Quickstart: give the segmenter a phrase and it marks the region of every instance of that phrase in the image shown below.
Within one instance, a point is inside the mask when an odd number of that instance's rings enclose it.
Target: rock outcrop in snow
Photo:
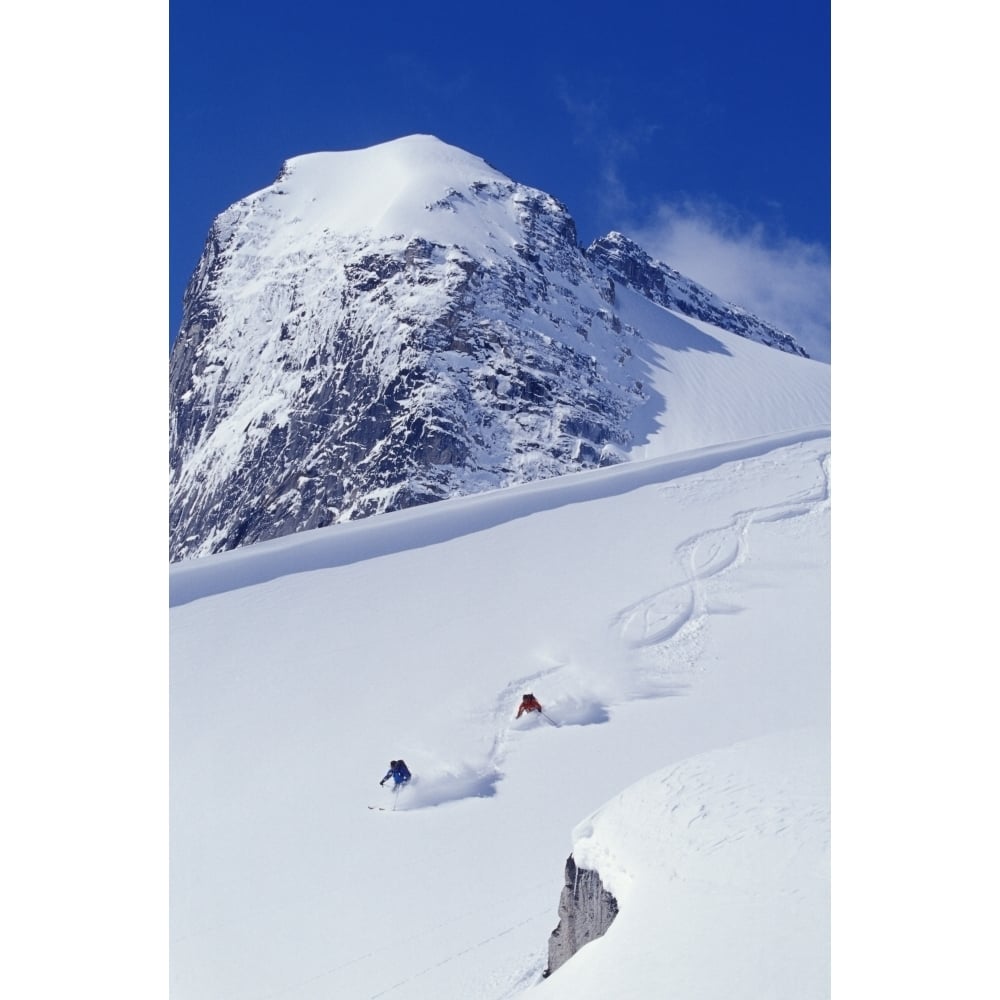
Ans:
[[[623,461],[633,443],[630,417],[648,400],[649,354],[642,351],[643,334],[615,311],[615,282],[625,283],[659,305],[678,309],[790,353],[805,354],[790,337],[712,296],[615,233],[582,251],[572,218],[556,198],[508,179],[483,161],[429,136],[412,136],[364,151],[308,154],[288,161],[273,184],[233,205],[216,219],[185,296],[183,320],[170,362],[170,557],[173,562],[316,527]]]
[[[548,964],[543,976],[548,977],[586,944],[602,936],[607,930],[618,914],[618,903],[614,896],[606,890],[597,871],[578,867],[571,854],[566,861],[564,886],[559,901],[559,923],[550,936],[548,954]]]
[[[650,774],[618,794],[574,829],[572,850],[576,865],[598,872],[608,892],[613,892],[621,907],[614,929],[582,960],[566,963],[546,990],[557,1000],[588,996],[649,996],[653,993],[620,990],[621,969],[641,954],[644,978],[664,997],[829,997],[830,851],[829,731],[825,724],[772,733],[692,756]]]

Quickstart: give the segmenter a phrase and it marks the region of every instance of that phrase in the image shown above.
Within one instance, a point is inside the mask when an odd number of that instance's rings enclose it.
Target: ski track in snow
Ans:
[[[710,472],[728,463],[765,455],[772,450],[830,436],[827,426],[765,436],[747,441],[698,449],[692,452],[620,464],[597,470],[540,480],[505,489],[437,502],[336,526],[336,530],[317,529],[221,553],[205,563],[195,559],[170,566],[170,607],[175,607],[211,595],[259,584],[285,575],[338,566],[449,540],[517,518],[575,503],[611,496],[678,478]],[[420,524],[420,533],[413,532],[413,524]]]
[[[516,930],[521,927],[544,918],[550,921],[552,908],[549,901],[544,907],[532,913],[522,921],[506,927],[487,937],[473,943],[461,950],[448,955],[439,961],[428,966],[416,973],[370,996],[368,1000],[376,1000],[412,983],[417,979],[467,955]],[[524,980],[535,979],[539,976],[535,969],[520,978]],[[546,884],[546,892],[551,888]]]
[[[818,457],[818,479],[813,485],[788,499],[775,504],[736,513],[729,524],[701,532],[679,544],[673,561],[675,581],[627,606],[611,617],[609,628],[626,648],[654,661],[651,669],[644,669],[642,659],[632,667],[624,687],[624,699],[677,696],[688,687],[685,678],[696,669],[702,633],[712,615],[740,613],[741,607],[712,599],[712,584],[744,563],[750,555],[750,533],[754,524],[774,523],[807,516],[829,505],[829,452]],[[414,781],[398,811],[430,807],[467,798],[493,796],[504,777],[504,762],[514,734],[540,728],[608,723],[611,709],[596,690],[588,690],[576,664],[569,658],[510,680],[495,696],[489,714],[496,733],[484,761],[457,772]],[[512,718],[511,706],[519,704],[522,694],[539,687],[552,693],[541,699],[545,710],[543,719],[530,712],[520,719]]]
[[[675,561],[682,579],[629,605],[612,618],[612,626],[616,628],[625,644],[636,650],[662,649],[670,640],[698,631],[712,614],[739,612],[739,607],[711,602],[709,583],[744,563],[749,556],[749,532],[755,523],[771,523],[806,516],[829,504],[829,453],[819,458],[819,481],[816,486],[780,503],[737,513],[728,525],[707,530],[683,542],[678,548]]]
[[[667,642],[687,627],[691,627],[709,613],[706,591],[708,581],[745,561],[747,554],[747,535],[754,513],[742,513],[727,527],[710,530],[683,543],[678,550],[676,561],[680,566],[683,579],[624,608],[611,620],[627,645],[633,648],[657,646]]]

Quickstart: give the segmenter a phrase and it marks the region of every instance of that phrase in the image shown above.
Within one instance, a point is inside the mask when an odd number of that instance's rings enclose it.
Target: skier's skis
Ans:
[[[396,811],[398,796],[403,785],[402,784],[394,786],[391,790],[393,798],[392,808],[388,807],[368,804],[368,809],[374,811]]]
[[[402,782],[394,783],[389,789],[392,795],[392,807],[388,807],[369,804],[367,809],[375,811],[397,811],[398,796],[405,785],[410,783],[413,780],[412,775]],[[384,788],[384,778],[380,785]]]

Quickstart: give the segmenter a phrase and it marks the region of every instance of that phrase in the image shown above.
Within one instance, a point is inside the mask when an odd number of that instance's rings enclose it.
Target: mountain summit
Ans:
[[[621,234],[613,233],[582,249],[568,209],[545,192],[514,182],[481,159],[430,136],[415,135],[359,151],[308,154],[287,160],[273,184],[231,206],[216,219],[185,295],[182,325],[170,358],[170,557],[173,562],[336,522],[639,458],[828,421],[829,367],[810,361],[794,339],[658,262]],[[695,441],[671,435],[671,410],[696,404],[704,392],[733,394],[731,426],[704,425]]]

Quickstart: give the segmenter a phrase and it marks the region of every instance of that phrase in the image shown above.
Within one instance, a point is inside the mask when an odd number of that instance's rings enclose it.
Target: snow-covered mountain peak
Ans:
[[[478,157],[429,135],[412,135],[361,150],[304,154],[287,160],[274,183],[234,205],[222,218],[223,229],[242,224],[252,215],[267,223],[267,239],[253,241],[255,253],[265,249],[274,253],[333,234],[343,237],[364,237],[367,241],[411,241],[419,239],[443,246],[460,245],[475,256],[507,254],[523,239],[521,226],[526,202],[551,200],[550,209],[566,211],[552,198],[516,183]]]
[[[668,416],[682,426],[663,377],[671,348],[734,359],[744,352],[722,346],[727,330],[791,354],[805,354],[792,338],[665,267],[617,232],[583,250],[567,208],[545,192],[514,182],[479,158],[428,135],[415,135],[359,151],[309,154],[288,159],[274,183],[232,205],[216,219],[185,297],[183,325],[171,356],[171,557],[176,560],[397,509],[615,463],[654,455]],[[782,385],[779,424],[730,406],[746,437],[826,422],[829,374],[789,368],[778,352],[767,352],[768,380]],[[747,380],[736,361],[711,377],[716,388]],[[786,406],[789,385],[805,405]],[[694,446],[714,443],[713,432],[707,428]]]

